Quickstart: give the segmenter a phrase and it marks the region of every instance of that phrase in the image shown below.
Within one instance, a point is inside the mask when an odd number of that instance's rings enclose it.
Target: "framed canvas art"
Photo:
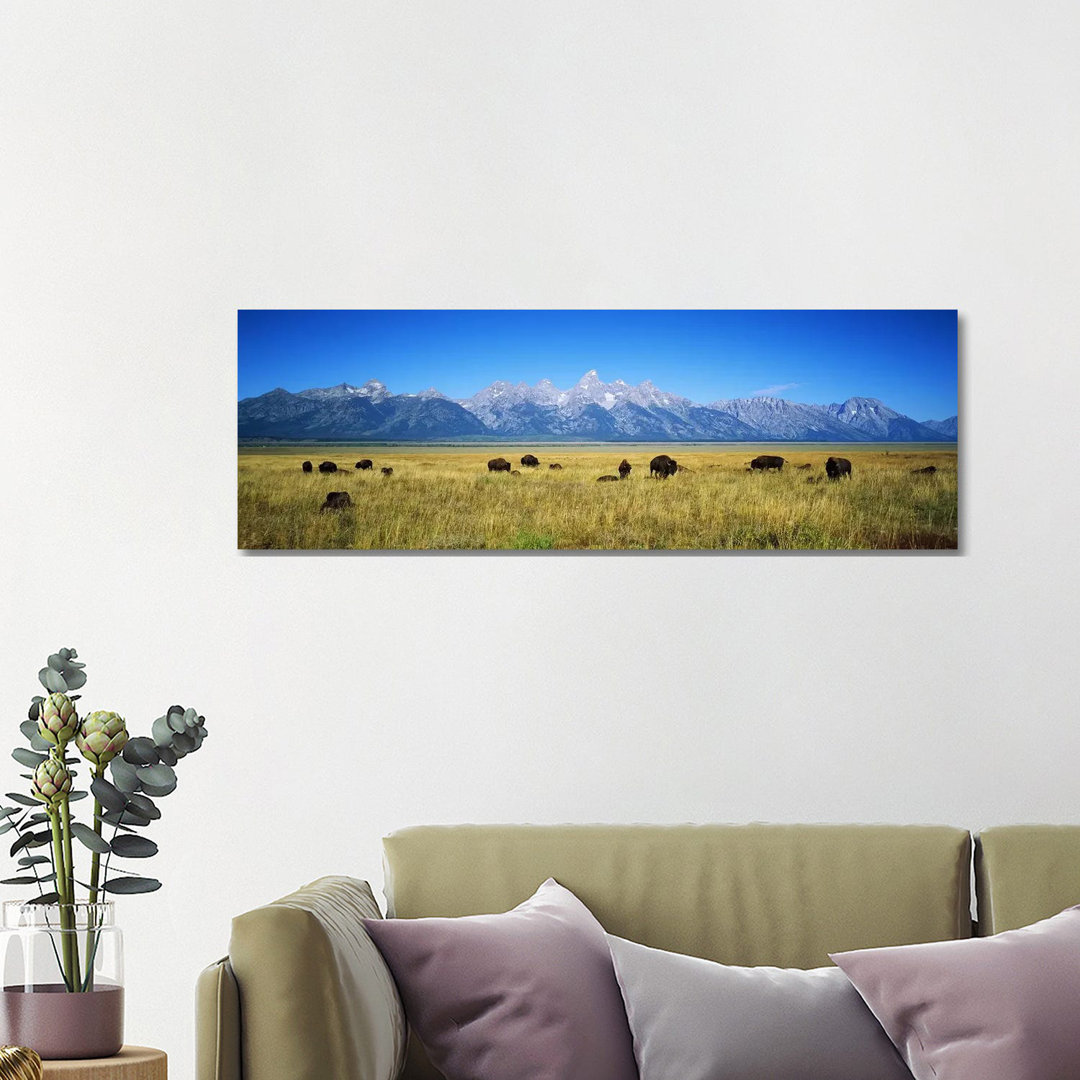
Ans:
[[[238,542],[241,549],[389,551],[546,550],[956,550],[958,546],[958,312],[935,310],[245,310],[238,312]]]

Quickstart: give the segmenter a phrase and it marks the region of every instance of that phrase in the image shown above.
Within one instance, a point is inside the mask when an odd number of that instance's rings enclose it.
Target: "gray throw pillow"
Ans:
[[[912,1080],[911,1075],[883,1029],[841,971],[834,967],[807,971],[766,967],[737,967],[650,948],[608,935],[608,941],[631,1027],[641,1080]]]

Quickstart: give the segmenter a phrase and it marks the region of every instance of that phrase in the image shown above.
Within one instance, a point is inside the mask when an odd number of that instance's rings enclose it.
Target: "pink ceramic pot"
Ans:
[[[121,986],[100,986],[91,991],[76,993],[67,992],[63,984],[40,984],[28,991],[22,987],[5,987],[0,997],[0,1043],[33,1048],[44,1059],[74,1059],[111,1057],[119,1051],[123,1043],[124,992]]]

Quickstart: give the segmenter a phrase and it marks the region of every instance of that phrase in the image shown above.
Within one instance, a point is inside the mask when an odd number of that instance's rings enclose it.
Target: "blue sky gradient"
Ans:
[[[570,311],[353,310],[331,311],[243,310],[238,313],[238,396],[242,399],[282,387],[290,391],[378,379],[393,393],[414,393],[433,386],[451,398],[464,398],[499,379],[532,384],[545,377],[564,390],[593,368],[603,380],[636,383],[649,379],[660,388],[700,402],[765,394],[824,405],[856,396],[874,397],[916,420],[943,419],[957,414],[957,314],[955,310],[837,311]]]

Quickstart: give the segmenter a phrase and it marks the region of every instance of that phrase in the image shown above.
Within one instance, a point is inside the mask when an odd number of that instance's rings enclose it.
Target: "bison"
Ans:
[[[301,468],[304,473],[311,473],[313,470],[313,463],[309,460],[305,460],[302,464]]]
[[[487,465],[489,472],[498,472],[502,471],[511,472],[511,462],[499,456],[498,458],[490,459]]]
[[[540,464],[538,459],[533,454],[526,454],[521,457],[520,462],[523,467],[536,467]]]
[[[667,455],[662,454],[653,458],[650,463],[650,475],[660,479],[664,479],[675,474],[678,470],[678,464],[674,459]]]
[[[385,466],[381,468],[381,473],[383,477],[388,477],[392,475],[394,471],[392,467]]]
[[[837,457],[829,457],[825,464],[825,470],[827,475],[830,480],[837,480],[843,477],[851,478],[852,474],[852,466],[849,459]]]
[[[371,459],[362,459],[356,462],[355,468],[361,470],[373,470],[373,464]]]
[[[749,469],[754,470],[767,471],[773,469],[781,472],[785,460],[783,457],[771,455],[759,455],[749,462]]]
[[[317,467],[321,473],[332,473],[336,472],[338,468],[335,463],[328,461],[324,461]]]
[[[548,465],[550,470],[562,470],[563,466],[558,463],[552,463]]]
[[[620,479],[625,479],[630,474],[632,467],[626,459],[623,460],[618,467],[618,471]]]
[[[519,476],[521,475],[520,470],[516,470],[512,469],[510,473],[510,475],[515,476]]]
[[[352,506],[351,498],[348,492],[342,491],[332,491],[327,494],[325,501],[321,508],[322,511],[331,510],[340,510]]]
[[[603,475],[597,478],[597,482],[618,482],[620,478],[614,475]]]
[[[924,467],[911,470],[911,473],[925,475],[932,475],[936,473],[937,469],[935,465],[929,465]]]

